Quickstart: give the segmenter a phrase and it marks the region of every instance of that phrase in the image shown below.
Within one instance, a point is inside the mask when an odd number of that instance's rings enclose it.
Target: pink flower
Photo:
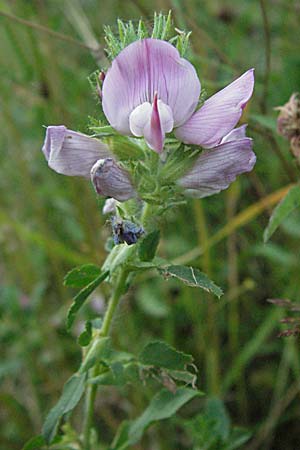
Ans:
[[[110,124],[119,132],[126,135],[143,136],[151,148],[158,152],[162,152],[165,134],[174,130],[176,138],[188,144],[195,144],[209,149],[220,143],[221,139],[232,130],[239,120],[243,110],[253,91],[254,81],[253,69],[249,70],[228,86],[207,100],[201,108],[196,111],[201,89],[199,80],[195,68],[185,59],[181,58],[177,49],[167,42],[155,39],[145,39],[134,42],[124,49],[114,60],[106,75],[102,88],[103,110]]]
[[[201,88],[195,68],[185,59],[180,57],[178,50],[168,42],[150,38],[134,42],[120,52],[113,62],[105,77],[102,88],[102,102],[103,110],[110,125],[123,135],[144,137],[149,147],[159,153],[163,152],[165,135],[173,131],[178,140],[188,144],[198,145],[206,149],[201,153],[191,170],[177,181],[189,193],[201,197],[207,196],[226,188],[240,174],[252,170],[256,160],[252,147],[252,140],[245,135],[245,126],[234,129],[240,118],[246,104],[252,95],[254,83],[254,70],[250,69],[226,87],[205,101],[201,107],[197,109]],[[92,168],[91,177],[98,194],[113,197],[121,202],[137,195],[131,183],[129,174],[122,169],[115,160],[108,147],[99,140],[68,130],[62,126],[57,127],[48,127],[43,150],[50,167],[60,173],[71,175],[89,176]]]

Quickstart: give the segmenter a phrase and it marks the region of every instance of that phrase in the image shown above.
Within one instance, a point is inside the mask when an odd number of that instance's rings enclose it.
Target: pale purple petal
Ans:
[[[185,122],[193,113],[197,105],[200,93],[200,83],[194,68],[188,61],[182,58],[176,48],[165,41],[154,39],[145,39],[134,42],[121,51],[112,64],[106,75],[102,88],[103,110],[110,124],[122,134],[131,134],[129,123],[129,116],[136,107],[146,102],[152,104],[156,92],[159,99],[171,108],[174,120],[174,126],[178,126]]]
[[[48,162],[49,167],[61,174],[72,176],[78,176],[89,177],[91,168],[95,162],[101,158],[106,158],[112,156],[107,146],[97,139],[88,136],[84,134],[69,130],[64,125],[59,126],[51,126],[47,127],[45,140],[42,150]]]
[[[242,139],[246,137],[246,132],[247,124],[244,124],[239,127],[234,129],[225,136],[222,138],[221,143],[229,142],[231,141],[238,140]]]
[[[99,195],[111,197],[121,202],[136,197],[136,192],[133,187],[129,177],[129,174],[123,169],[111,158],[101,159],[95,163],[91,170],[91,180],[96,191]]]
[[[102,213],[106,215],[106,214],[115,213],[116,211],[116,207],[117,201],[113,198],[107,198],[104,204],[102,211]]]
[[[244,139],[223,143],[210,150],[204,150],[198,158],[190,171],[178,180],[178,184],[185,189],[187,194],[200,198],[215,194],[227,188],[236,178],[240,174],[251,171],[256,161],[256,157],[252,150],[252,140],[249,138],[242,138]]]
[[[250,98],[252,94],[254,85],[254,69],[250,69],[240,77],[229,85],[208,99],[200,109],[194,113],[190,119],[180,127],[176,129],[175,134],[178,139],[186,143],[200,145],[207,148],[211,148],[220,143],[221,139],[232,130],[239,120],[242,114],[243,109]]]

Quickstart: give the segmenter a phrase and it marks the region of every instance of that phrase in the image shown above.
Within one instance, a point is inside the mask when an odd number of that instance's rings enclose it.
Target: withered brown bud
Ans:
[[[290,141],[290,146],[292,154],[294,155],[298,162],[300,162],[300,134],[292,137]]]
[[[105,72],[104,71],[100,71],[99,76],[98,77],[100,82],[102,83],[104,81],[105,77]]]
[[[277,122],[277,127],[278,133],[290,140],[294,137],[300,135],[300,101],[298,93],[293,93],[289,100],[285,105],[274,108],[280,111]]]

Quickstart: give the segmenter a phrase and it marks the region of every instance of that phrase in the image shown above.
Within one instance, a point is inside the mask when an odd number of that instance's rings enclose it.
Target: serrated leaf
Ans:
[[[130,445],[132,445],[138,442],[142,436],[144,432],[153,422],[169,418],[175,414],[181,407],[193,398],[201,394],[200,392],[189,388],[179,388],[175,394],[166,389],[162,390],[153,397],[149,405],[140,417],[133,421],[130,426],[128,432],[128,441]]]
[[[69,272],[66,275],[64,279],[64,285],[71,287],[77,287],[81,288],[86,286],[96,279],[101,273],[101,269],[99,266],[92,264],[86,264],[81,266],[74,268]]]
[[[22,450],[38,450],[46,444],[46,442],[44,436],[40,435],[39,435],[32,438],[23,446]]]
[[[167,369],[172,370],[184,370],[187,364],[191,364],[193,360],[192,356],[179,351],[178,351],[166,343],[161,341],[154,341],[146,345],[142,351],[139,358],[140,362],[145,365],[150,365]]]
[[[286,195],[275,208],[271,216],[267,227],[264,232],[264,242],[266,243],[281,223],[294,209],[300,206],[300,185],[295,185],[290,189]]]
[[[106,272],[103,272],[95,279],[85,287],[74,297],[73,302],[68,312],[66,324],[68,330],[70,329],[75,319],[77,313],[84,303],[85,301],[92,292],[106,279],[109,273],[109,271],[104,271]]]
[[[224,294],[221,288],[217,286],[214,282],[210,280],[206,274],[197,269],[192,267],[176,265],[171,265],[158,270],[165,278],[173,277],[178,279],[188,286],[201,288],[215,295],[219,298]]]
[[[152,261],[156,253],[157,248],[159,243],[160,235],[160,230],[156,230],[146,235],[141,241],[139,245],[139,249],[138,251],[140,260],[144,262],[151,261]]]
[[[79,345],[80,345],[83,347],[88,346],[92,338],[92,325],[91,321],[87,321],[85,325],[85,330],[79,335],[78,340]]]
[[[55,436],[57,431],[58,426],[61,419],[65,414],[73,410],[76,406],[80,400],[83,393],[85,389],[86,373],[80,374],[75,374],[66,382],[64,386],[62,395],[57,403],[51,410],[47,416],[42,429],[42,433],[46,443],[50,444]]]

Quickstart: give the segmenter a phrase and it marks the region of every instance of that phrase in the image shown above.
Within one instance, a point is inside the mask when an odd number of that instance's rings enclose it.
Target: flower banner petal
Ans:
[[[69,130],[64,125],[59,126],[51,126],[47,127],[46,136],[42,150],[48,162],[49,167],[61,174],[72,176],[78,176],[89,177],[91,168],[95,162],[101,158],[106,158],[112,156],[107,146],[97,139],[88,136],[84,134]]]
[[[129,123],[129,116],[136,107],[146,102],[152,105],[156,92],[159,99],[171,108],[174,121],[174,126],[178,126],[185,122],[193,113],[197,105],[200,93],[200,83],[194,67],[186,60],[180,57],[178,50],[167,42],[161,40],[148,38],[134,42],[121,51],[113,61],[111,67],[106,74],[102,89],[103,110],[110,124],[118,131],[123,134],[131,134]]]
[[[195,112],[187,122],[175,130],[176,137],[186,143],[200,145],[207,148],[211,148],[220,143],[221,139],[232,130],[239,120],[242,114],[243,109],[250,98],[252,94],[254,85],[254,69],[250,69],[239,78],[217,93],[208,99],[199,110]]]
[[[227,188],[236,178],[240,174],[251,171],[256,161],[256,157],[252,150],[252,141],[249,137],[244,139],[223,143],[210,150],[203,151],[198,158],[190,171],[178,180],[178,184],[185,189],[187,194],[200,198],[215,194]]]

